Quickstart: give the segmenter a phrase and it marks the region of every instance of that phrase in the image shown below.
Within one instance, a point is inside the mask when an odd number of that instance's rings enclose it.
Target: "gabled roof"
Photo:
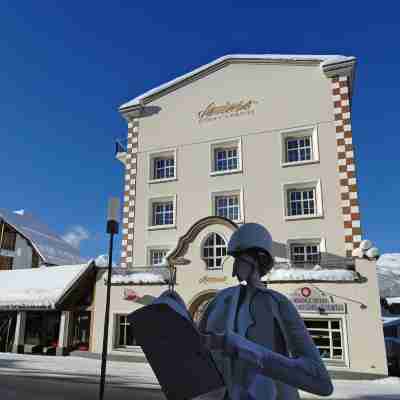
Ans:
[[[354,63],[356,58],[352,56],[334,55],[296,55],[274,54],[234,54],[230,55],[226,55],[176,78],[152,89],[142,94],[123,104],[119,108],[121,112],[127,111],[141,105],[150,97],[180,84],[187,79],[191,79],[210,70],[216,69],[228,63],[239,62],[250,62],[258,61],[280,63],[309,63],[316,64],[329,71],[338,67],[342,64]]]
[[[0,309],[55,309],[64,298],[85,274],[88,271],[94,267],[94,263],[89,263],[78,265],[70,265],[24,269],[1,271],[0,288]]]
[[[2,219],[16,230],[20,234],[27,239],[39,254],[45,263],[55,265],[79,264],[83,262],[83,259],[79,256],[79,251],[53,232],[45,225],[36,219],[30,214],[12,212],[4,209],[0,209],[0,219]]]

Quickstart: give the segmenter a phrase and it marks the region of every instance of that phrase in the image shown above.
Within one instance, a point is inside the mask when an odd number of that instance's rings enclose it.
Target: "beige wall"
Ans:
[[[305,66],[262,64],[232,64],[152,102],[149,106],[159,108],[159,112],[139,120],[139,140],[136,181],[134,255],[134,265],[142,265],[147,263],[147,246],[164,245],[169,248],[195,221],[211,214],[211,191],[243,189],[245,222],[256,221],[268,227],[276,241],[285,244],[290,238],[325,238],[328,253],[344,256],[344,234],[337,167],[336,142],[330,81],[324,75],[319,66]],[[320,219],[285,221],[282,183],[321,179],[324,217]],[[317,126],[320,163],[282,168],[281,163],[281,136],[280,131],[303,126]],[[242,138],[243,173],[210,177],[210,142],[228,138]],[[177,229],[151,231],[147,230],[150,197],[177,194]],[[256,100],[255,115],[234,117],[198,124],[197,113],[213,101],[220,104],[242,100]],[[149,158],[151,151],[174,147],[177,152],[177,181],[149,184]]]

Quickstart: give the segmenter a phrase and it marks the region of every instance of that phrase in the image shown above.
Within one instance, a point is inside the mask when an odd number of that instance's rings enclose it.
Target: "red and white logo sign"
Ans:
[[[124,292],[124,299],[130,301],[134,301],[142,297],[136,292],[132,289],[125,289]]]
[[[311,289],[308,287],[304,287],[300,289],[302,290],[300,291],[302,296],[308,298],[311,294]]]

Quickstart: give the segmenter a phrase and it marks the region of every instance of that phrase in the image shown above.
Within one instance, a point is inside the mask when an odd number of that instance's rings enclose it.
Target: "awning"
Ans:
[[[2,271],[0,277],[0,309],[58,309],[66,302],[71,304],[69,297],[84,283],[91,278],[91,272],[95,267],[93,261],[87,264],[46,267],[5,271]]]

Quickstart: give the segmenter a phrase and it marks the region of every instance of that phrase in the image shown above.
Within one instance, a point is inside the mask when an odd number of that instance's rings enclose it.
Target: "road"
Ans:
[[[87,383],[61,379],[47,379],[31,377],[26,377],[6,375],[0,375],[0,400],[52,400],[98,400],[99,386],[94,383]],[[165,397],[160,390],[150,389],[140,389],[129,387],[122,388],[108,385],[105,391],[105,400],[165,400]]]

